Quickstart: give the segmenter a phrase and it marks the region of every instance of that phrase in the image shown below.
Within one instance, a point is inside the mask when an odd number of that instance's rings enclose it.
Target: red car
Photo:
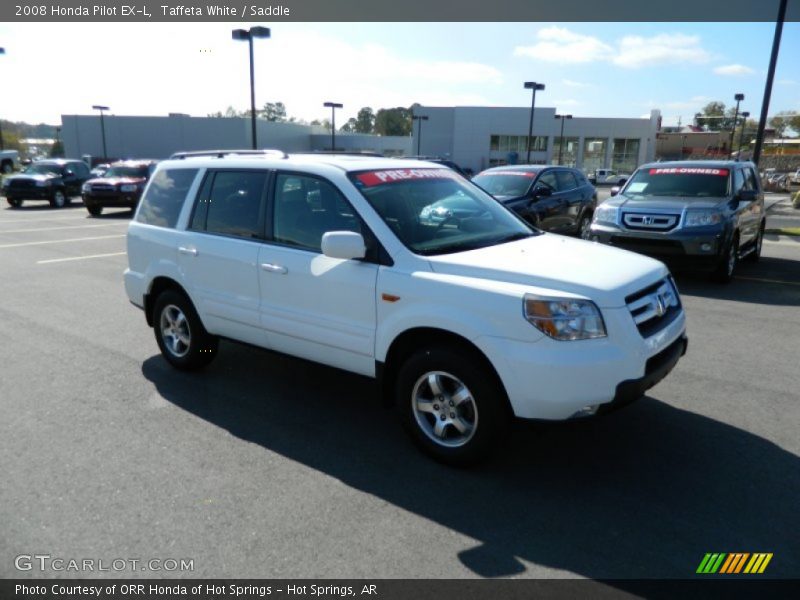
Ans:
[[[99,216],[102,212],[104,207],[128,207],[134,210],[138,203],[144,188],[157,163],[153,160],[130,160],[113,163],[102,177],[91,179],[82,185],[82,196],[84,204],[91,216]]]

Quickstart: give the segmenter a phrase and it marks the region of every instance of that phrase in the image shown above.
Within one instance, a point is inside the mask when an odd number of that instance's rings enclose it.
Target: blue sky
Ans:
[[[272,40],[256,40],[257,102],[284,101],[290,115],[308,120],[330,116],[321,104],[328,99],[346,104],[336,119],[341,123],[363,106],[376,108],[414,104],[527,106],[531,97],[521,84],[528,79],[546,83],[546,90],[537,94],[537,106],[554,106],[558,111],[586,117],[640,117],[653,108],[661,108],[665,124],[686,123],[711,99],[731,104],[737,91],[746,94],[741,109],[759,114],[774,29],[771,23],[388,23],[264,23],[272,28]],[[4,23],[0,25],[0,44],[8,53],[0,58],[0,77],[5,92],[0,96],[0,116],[6,119],[58,123],[62,114],[90,114],[92,104],[108,104],[113,114],[164,114],[177,111],[199,116],[231,106],[244,110],[249,103],[246,45],[229,39],[233,23],[35,24]],[[800,108],[800,23],[786,23],[769,113]]]

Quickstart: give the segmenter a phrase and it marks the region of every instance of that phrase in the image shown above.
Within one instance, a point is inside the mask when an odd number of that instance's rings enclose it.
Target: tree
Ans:
[[[722,131],[729,130],[733,124],[733,119],[735,108],[729,109],[726,113],[726,107],[723,101],[712,101],[705,106],[700,113],[695,114],[695,119],[697,126],[710,130]]]
[[[411,110],[407,108],[398,107],[389,109],[379,109],[375,117],[374,133],[385,136],[410,136],[412,127]]]
[[[791,130],[796,134],[800,133],[800,113],[793,111],[781,111],[769,119],[768,124],[775,129],[776,137],[781,138],[786,135],[787,130]]]
[[[356,133],[357,122],[355,118],[350,118],[345,124],[340,127],[340,131],[346,133]]]
[[[267,102],[261,111],[258,111],[261,117],[271,122],[287,122],[287,115],[284,103],[280,102]]]
[[[50,150],[49,155],[51,158],[62,157],[64,156],[64,149],[63,144],[61,140],[55,141]]]
[[[351,119],[349,121],[355,121],[353,127],[353,131],[364,134],[369,134],[373,133],[376,119],[376,116],[371,107],[363,107],[358,112],[355,120]]]

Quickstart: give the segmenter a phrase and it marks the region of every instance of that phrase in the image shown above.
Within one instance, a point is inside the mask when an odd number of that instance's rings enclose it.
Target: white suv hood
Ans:
[[[593,300],[598,306],[607,308],[622,307],[626,296],[654,283],[668,274],[667,268],[660,261],[628,251],[600,244],[553,234],[543,234],[514,242],[452,254],[428,257],[432,270],[437,273],[510,282],[580,295]]]

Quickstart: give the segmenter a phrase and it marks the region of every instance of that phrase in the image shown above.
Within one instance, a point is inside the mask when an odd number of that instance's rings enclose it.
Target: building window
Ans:
[[[606,140],[603,138],[585,138],[584,143],[583,168],[586,171],[591,172],[596,169],[605,167],[605,162]]]
[[[616,170],[630,173],[638,167],[638,162],[640,143],[640,139],[628,139],[616,138],[614,142],[611,167]]]
[[[499,152],[506,152],[527,153],[527,144],[528,136],[508,135],[494,134],[490,136],[490,151]],[[547,144],[548,138],[545,136],[532,136],[531,152],[543,152],[547,150]]]
[[[579,138],[575,137],[565,137],[563,140],[563,151],[561,148],[561,138],[557,136],[554,140],[553,153],[553,164],[558,164],[575,167],[576,167],[579,143]]]

